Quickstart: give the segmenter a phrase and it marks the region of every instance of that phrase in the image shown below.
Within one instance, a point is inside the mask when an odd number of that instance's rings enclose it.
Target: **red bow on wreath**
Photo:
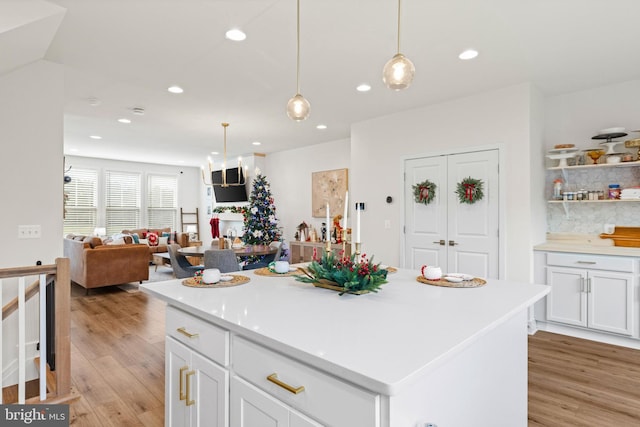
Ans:
[[[475,190],[475,184],[469,183],[463,183],[463,184],[465,188],[465,194],[466,198],[470,201],[473,201],[473,197]]]
[[[419,189],[419,201],[422,202],[429,199],[429,188],[425,186],[420,186]]]

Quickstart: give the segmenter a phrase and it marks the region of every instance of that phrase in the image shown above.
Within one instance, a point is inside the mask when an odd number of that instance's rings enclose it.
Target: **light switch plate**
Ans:
[[[41,225],[18,225],[18,238],[22,239],[41,238]]]

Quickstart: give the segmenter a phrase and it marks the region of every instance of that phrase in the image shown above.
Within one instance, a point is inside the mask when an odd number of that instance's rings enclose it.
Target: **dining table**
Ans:
[[[238,258],[244,258],[253,256],[257,256],[275,254],[278,248],[267,245],[247,245],[232,249]],[[191,247],[185,247],[178,249],[178,253],[185,256],[194,257],[203,257],[206,250],[220,250],[218,246],[193,246]]]

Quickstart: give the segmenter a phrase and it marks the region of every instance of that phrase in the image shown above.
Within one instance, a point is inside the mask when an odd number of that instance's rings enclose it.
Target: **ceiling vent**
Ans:
[[[142,107],[133,107],[131,110],[133,114],[138,115],[144,115],[145,113],[145,109]]]

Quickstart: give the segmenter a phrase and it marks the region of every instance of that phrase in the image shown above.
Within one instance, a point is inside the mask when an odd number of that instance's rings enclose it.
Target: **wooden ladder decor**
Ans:
[[[195,234],[196,237],[195,240],[199,240],[199,214],[197,206],[194,212],[186,212],[180,207],[181,225],[181,231],[186,233],[186,227],[190,225],[195,225],[197,230]]]

